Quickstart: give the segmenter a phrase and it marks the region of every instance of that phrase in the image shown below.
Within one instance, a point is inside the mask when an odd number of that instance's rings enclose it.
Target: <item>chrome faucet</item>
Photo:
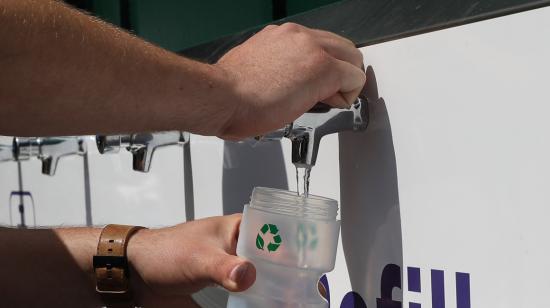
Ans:
[[[145,172],[149,172],[154,152],[157,148],[172,145],[183,145],[189,141],[189,133],[177,131],[166,131],[162,132],[142,133],[133,134],[113,135],[96,135],[96,143],[100,153],[118,153],[121,147],[125,147],[133,156],[133,169],[136,171]]]
[[[0,162],[13,161],[15,160],[14,156],[13,147],[10,145],[0,145]]]
[[[82,155],[86,153],[86,145],[84,140],[79,137],[14,137],[13,142],[13,152],[14,159],[18,161],[27,160],[33,157],[39,158],[42,162],[42,173],[48,175],[53,176],[56,171],[58,163],[60,158],[71,155]]]
[[[349,109],[340,109],[332,108],[322,103],[318,103],[314,108],[283,128],[262,136],[255,138],[258,140],[275,140],[285,137],[290,138],[292,145],[292,161],[297,167],[310,169],[316,162],[320,141],[323,136],[334,133],[346,131],[361,131],[366,129],[368,122],[368,100],[365,96],[361,95],[352,105]]]

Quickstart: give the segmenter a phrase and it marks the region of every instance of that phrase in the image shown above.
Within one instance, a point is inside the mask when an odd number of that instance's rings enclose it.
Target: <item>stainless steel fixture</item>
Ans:
[[[280,129],[263,136],[257,137],[258,140],[277,140],[283,137],[289,138],[292,143],[292,161],[297,167],[310,169],[316,162],[320,142],[322,137],[329,134],[346,131],[361,131],[366,129],[368,122],[368,100],[365,96],[361,95],[352,105],[349,109],[340,109],[332,108],[321,103],[316,105],[313,109],[303,115],[293,122]]]
[[[133,170],[143,172],[149,172],[151,165],[153,155],[157,148],[173,145],[183,145],[189,141],[189,133],[177,131],[166,131],[162,132],[142,133],[118,135],[96,135],[96,143],[100,153],[118,153],[123,146],[133,155]]]
[[[79,137],[14,137],[13,142],[13,158],[18,161],[27,160],[33,157],[39,158],[42,162],[42,173],[48,175],[53,176],[56,171],[58,162],[61,157],[72,155],[82,155],[86,153],[86,145],[84,140]]]

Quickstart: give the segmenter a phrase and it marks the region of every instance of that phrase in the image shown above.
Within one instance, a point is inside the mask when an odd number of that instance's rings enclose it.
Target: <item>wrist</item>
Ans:
[[[133,297],[134,303],[138,306],[147,306],[146,304],[151,300],[151,296],[154,292],[149,284],[147,272],[152,270],[154,272],[155,263],[150,261],[152,237],[156,230],[142,229],[135,233],[128,243],[127,250],[127,257],[128,261],[130,285],[133,291]]]
[[[147,246],[149,242],[149,234],[154,231],[147,229],[141,229],[136,232],[130,239],[127,246],[127,255],[128,263],[130,270],[130,278],[132,282],[137,281],[139,285],[143,281],[144,270],[143,269],[147,267],[147,262],[146,253],[148,250]]]
[[[211,127],[215,128],[211,135],[221,137],[227,137],[226,135],[229,129],[237,115],[243,112],[243,110],[247,105],[244,101],[242,93],[239,89],[240,85],[239,78],[237,70],[225,67],[222,65],[217,63],[209,65],[208,72],[215,84],[220,86],[212,92],[214,96],[213,99],[216,110],[215,112],[217,120],[216,125]],[[212,120],[207,124],[212,125]]]

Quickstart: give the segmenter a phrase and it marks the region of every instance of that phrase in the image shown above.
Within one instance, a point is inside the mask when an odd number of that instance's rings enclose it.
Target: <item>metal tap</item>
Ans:
[[[42,173],[48,175],[53,176],[56,171],[58,163],[60,158],[71,155],[82,155],[86,153],[86,145],[84,140],[79,137],[14,137],[13,142],[13,147],[14,159],[18,161],[27,160],[33,157],[39,158],[42,162]]]
[[[323,103],[319,103],[312,109],[293,122],[280,129],[263,136],[257,137],[258,140],[276,140],[285,137],[290,139],[292,144],[292,161],[297,167],[306,168],[310,168],[315,165],[317,157],[320,141],[323,136],[334,133],[346,131],[362,131],[366,129],[368,122],[368,101],[366,97],[361,95],[352,105],[349,109],[341,109],[331,108]]]
[[[149,172],[154,152],[157,148],[172,145],[183,145],[189,141],[189,133],[177,131],[166,131],[162,132],[142,133],[118,135],[96,135],[96,143],[100,153],[118,153],[121,147],[125,147],[133,156],[133,169],[136,171],[145,172]]]

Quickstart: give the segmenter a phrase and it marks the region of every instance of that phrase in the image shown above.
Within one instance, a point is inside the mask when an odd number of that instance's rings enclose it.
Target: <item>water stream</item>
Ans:
[[[309,195],[309,187],[310,181],[311,167],[296,167],[296,176],[297,190],[296,190],[298,195],[302,195],[307,198]],[[300,189],[302,186],[302,193],[300,193]]]

